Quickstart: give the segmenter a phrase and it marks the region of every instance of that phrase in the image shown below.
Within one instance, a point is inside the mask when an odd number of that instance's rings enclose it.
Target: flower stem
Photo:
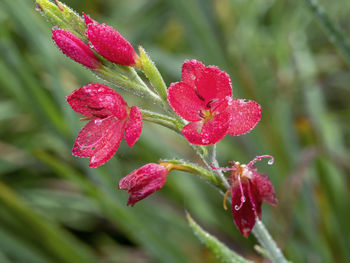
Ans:
[[[258,218],[254,227],[252,231],[252,232],[271,260],[276,263],[288,263],[280,249],[276,244],[267,230],[264,224]]]

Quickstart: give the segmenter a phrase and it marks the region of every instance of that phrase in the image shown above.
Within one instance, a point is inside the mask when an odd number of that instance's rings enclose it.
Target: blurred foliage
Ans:
[[[0,262],[109,262],[165,262],[169,263],[192,262],[217,262],[217,258],[194,237],[185,219],[184,210],[188,210],[200,224],[230,247],[248,258],[260,262],[262,258],[253,250],[254,236],[244,240],[235,227],[230,213],[222,208],[222,196],[197,178],[181,173],[171,174],[164,189],[133,207],[126,207],[127,193],[116,190],[119,179],[142,164],[164,158],[180,157],[198,161],[187,144],[176,134],[158,126],[146,123],[139,142],[131,150],[124,142],[111,162],[97,169],[87,169],[88,160],[73,157],[70,152],[75,136],[83,124],[65,101],[65,97],[73,90],[89,82],[99,81],[87,70],[63,56],[52,43],[49,26],[36,10],[32,0],[1,0],[0,7]],[[274,167],[258,164],[260,169],[268,173],[276,188],[279,202],[277,207],[264,206],[263,220],[289,259],[295,262],[350,262],[349,157],[350,127],[350,75],[349,68],[303,1],[281,0],[117,0],[90,0],[80,1],[66,0],[79,13],[86,12],[97,20],[114,26],[135,46],[142,44],[159,67],[167,83],[179,80],[183,59],[196,58],[207,64],[214,64],[231,74],[235,97],[254,99],[263,106],[263,120],[250,134],[239,137],[227,136],[218,146],[218,158],[224,167],[229,159],[245,162],[260,154],[272,154],[276,159]],[[345,0],[331,1],[322,2],[330,17],[349,35],[350,29],[348,18],[350,7]],[[121,92],[130,105],[147,105],[146,101]]]

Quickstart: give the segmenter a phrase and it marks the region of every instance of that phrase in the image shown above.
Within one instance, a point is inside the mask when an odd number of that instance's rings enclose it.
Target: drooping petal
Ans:
[[[242,184],[244,195],[245,202],[241,206],[241,200],[242,194],[239,186],[236,182],[231,188],[232,204],[232,212],[234,221],[243,236],[248,237],[256,222],[256,218],[261,216],[261,206],[262,202],[259,198],[259,194],[257,190],[254,185],[250,184],[248,180],[244,180]]]
[[[160,189],[164,186],[168,172],[168,169],[160,165],[153,163],[149,163],[135,170],[125,177],[119,182],[119,189],[127,190],[130,195],[127,205],[133,206],[137,202],[145,198],[156,191]]]
[[[205,105],[204,103],[197,95],[194,88],[188,85],[183,82],[179,82],[171,84],[168,90],[168,99],[167,97],[168,102],[176,114],[189,121],[199,121],[201,118],[199,112]]]
[[[266,201],[267,202],[272,205],[276,205],[277,204],[277,200],[276,200],[274,188],[272,184],[267,175],[258,173],[255,168],[255,170],[252,170],[253,174],[252,183],[258,191],[261,199]]]
[[[103,120],[92,120],[87,123],[81,130],[78,135],[73,146],[72,154],[79,157],[91,157],[96,147],[105,135],[108,128],[114,120],[111,118]]]
[[[242,99],[232,99],[232,104],[228,106],[227,110],[231,113],[232,117],[230,126],[228,134],[235,135],[240,135],[248,132],[254,128],[261,119],[261,106],[254,101],[250,100],[251,101],[246,101]]]
[[[126,125],[125,121],[114,120],[108,128],[104,135],[98,143],[93,151],[90,161],[89,166],[90,168],[95,167],[102,165],[108,161],[115,153],[119,147],[124,134],[124,132]]]
[[[123,99],[121,95],[111,88],[105,85],[97,83],[96,84],[90,83],[89,84],[80,88],[76,90],[69,96],[68,95],[67,101],[73,110],[87,117],[91,117],[104,118],[112,115],[120,119],[124,119],[127,114],[125,107],[126,103]]]
[[[109,26],[105,24],[89,23],[88,27],[87,32],[88,37],[93,47],[97,52],[110,61],[117,64],[131,66],[136,64],[136,59],[137,55],[135,51],[129,42],[116,30]]]
[[[186,60],[184,63],[182,67],[181,80],[188,85],[193,88],[195,87],[195,80],[200,77],[205,67],[201,62],[194,59],[188,61]]]
[[[124,137],[125,140],[130,147],[132,147],[136,141],[137,141],[141,134],[142,130],[142,123],[143,125],[142,118],[142,114],[138,107],[136,106],[132,106],[134,107],[131,107],[129,115],[125,132]]]
[[[200,145],[207,145],[214,144],[221,140],[227,133],[228,128],[229,129],[231,115],[227,112],[222,113],[215,116],[210,120],[203,123],[203,121],[192,122],[186,125],[182,130],[184,136],[191,144]]]
[[[85,44],[85,43],[72,33],[66,30],[58,29],[52,29],[52,38],[55,43],[60,50],[68,57],[77,62],[91,69],[95,69],[99,68],[100,62],[96,55],[92,51],[89,46]]]
[[[200,76],[196,79],[195,84],[197,90],[201,97],[205,98],[205,105],[213,100],[223,100],[227,97],[232,98],[232,86],[230,77],[225,71],[221,71],[218,67],[214,66],[210,66],[205,68]]]

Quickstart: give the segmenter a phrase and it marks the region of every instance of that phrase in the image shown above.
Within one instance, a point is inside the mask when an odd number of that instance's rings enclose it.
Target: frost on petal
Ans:
[[[111,88],[105,85],[101,84],[95,84],[91,83],[76,90],[69,96],[68,95],[67,101],[73,110],[87,117],[104,118],[111,115],[115,116],[119,119],[124,119],[127,113],[125,107],[126,103],[123,99],[121,95]]]
[[[127,205],[133,205],[137,202],[145,198],[156,191],[162,188],[165,184],[168,171],[165,167],[154,163],[150,163],[145,165],[140,168],[135,170],[125,177],[119,182],[119,189],[127,190],[130,195]]]
[[[232,86],[230,77],[225,71],[221,71],[218,67],[214,66],[210,66],[205,68],[200,77],[196,79],[195,84],[198,92],[205,100],[205,104],[214,100],[223,100],[227,97],[232,97]]]
[[[258,190],[260,198],[272,205],[276,205],[277,204],[277,200],[276,200],[274,188],[270,180],[269,180],[267,175],[256,172],[256,170],[252,170],[252,171],[254,175],[252,180],[252,184],[254,184],[256,189]]]
[[[256,218],[261,216],[261,206],[262,202],[260,198],[259,199],[259,194],[256,188],[247,180],[242,183],[244,195],[244,199],[245,201],[241,207],[241,198],[242,196],[240,188],[238,184],[234,184],[231,188],[232,204],[232,212],[234,221],[241,233],[244,237],[248,237],[256,222]]]
[[[66,30],[58,29],[52,29],[52,38],[55,43],[60,50],[68,57],[77,62],[91,69],[97,69],[100,63],[98,58],[92,51],[89,46],[85,44],[85,43],[72,33]]]
[[[97,52],[110,61],[117,64],[131,66],[136,64],[135,57],[137,56],[135,51],[129,42],[116,30],[109,26],[105,24],[90,23],[87,30],[87,34],[90,41],[93,47]]]
[[[230,123],[230,114],[226,112],[221,113],[215,116],[210,120],[205,122],[202,121],[192,122],[186,125],[182,130],[184,136],[191,144],[200,145],[207,145],[214,144],[221,140],[227,133]]]
[[[246,101],[242,99],[233,99],[231,105],[229,105],[227,110],[231,113],[232,118],[231,120],[231,124],[229,129],[228,134],[235,135],[240,135],[248,132],[254,128],[261,119],[261,108],[259,104],[254,101]]]
[[[168,101],[174,112],[183,118],[189,121],[197,121],[201,119],[199,112],[205,105],[204,103],[197,95],[194,88],[188,85],[183,82],[178,82],[171,84],[168,90]]]
[[[119,121],[114,119],[105,132],[103,137],[100,140],[93,151],[90,161],[89,166],[90,168],[99,166],[105,163],[114,155],[118,148],[120,144],[123,137],[126,124],[126,121]],[[97,120],[100,121],[102,120]]]
[[[195,87],[195,80],[200,77],[205,67],[201,62],[194,59],[193,59],[189,61],[185,61],[182,67],[181,80],[185,83],[193,88]]]
[[[141,134],[142,130],[142,123],[143,125],[142,118],[142,114],[139,109],[138,107],[134,106],[132,107],[131,107],[128,119],[124,137],[125,140],[130,147],[132,147],[136,141],[137,141]]]

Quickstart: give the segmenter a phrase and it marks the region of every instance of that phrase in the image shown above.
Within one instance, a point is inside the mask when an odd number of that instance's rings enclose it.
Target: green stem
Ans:
[[[328,37],[335,45],[340,51],[343,55],[346,62],[350,65],[350,41],[348,37],[346,35],[328,16],[324,10],[324,8],[319,4],[317,0],[305,0],[306,4],[317,20],[321,25],[324,29],[328,35]]]
[[[170,129],[174,131],[179,134],[181,134],[182,125],[178,123],[178,121],[168,116],[157,113],[150,111],[142,109],[141,108],[142,116],[143,120],[144,120],[159,124],[160,125]]]
[[[252,231],[252,232],[260,244],[264,249],[264,250],[272,261],[276,263],[288,263],[288,262],[285,258],[280,249],[276,244],[267,230],[264,224],[258,219],[257,219],[254,227]]]

